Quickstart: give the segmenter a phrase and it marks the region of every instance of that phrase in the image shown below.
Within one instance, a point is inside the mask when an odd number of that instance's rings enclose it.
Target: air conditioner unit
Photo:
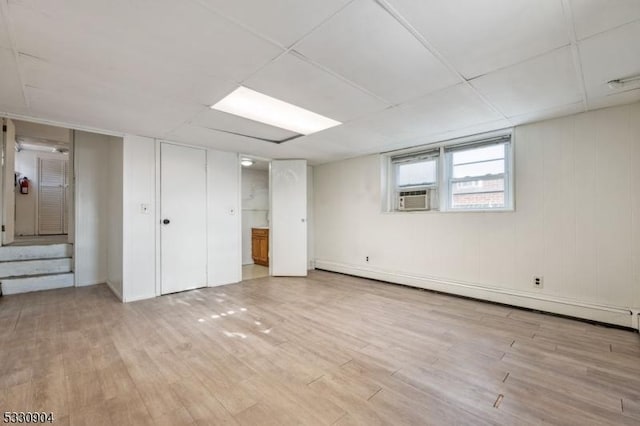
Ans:
[[[428,191],[424,190],[420,191],[416,191],[400,192],[399,195],[398,206],[398,210],[402,211],[421,210],[429,210],[430,208],[429,198]]]

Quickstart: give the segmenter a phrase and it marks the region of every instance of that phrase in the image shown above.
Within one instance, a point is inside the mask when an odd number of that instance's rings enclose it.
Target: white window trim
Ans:
[[[511,129],[502,129],[497,131],[420,146],[385,153],[381,154],[381,207],[383,213],[398,214],[473,213],[502,213],[515,211],[515,175],[514,170],[515,154],[515,132]],[[506,144],[505,155],[505,170],[503,174],[469,178],[461,178],[456,181],[472,181],[494,179],[500,176],[504,175],[505,208],[464,209],[450,207],[451,182],[449,178],[452,168],[450,162],[450,152],[445,152],[446,148],[459,145],[471,144],[502,136],[510,136],[510,142]],[[431,151],[439,149],[437,168],[438,182],[434,185],[400,188],[395,185],[395,165],[391,159],[403,155],[420,154],[427,151]],[[395,198],[398,191],[407,191],[427,189],[435,187],[437,188],[439,208],[430,210],[404,211],[397,210]]]

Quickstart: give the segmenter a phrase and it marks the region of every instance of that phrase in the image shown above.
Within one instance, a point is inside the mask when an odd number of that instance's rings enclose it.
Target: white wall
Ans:
[[[75,163],[74,169],[76,190],[75,207],[75,228],[74,267],[76,286],[104,283],[107,279],[107,236],[109,221],[107,199],[108,195],[109,155],[110,137],[103,135],[80,131],[75,131],[74,159]]]
[[[380,156],[373,155],[314,167],[316,263],[318,268],[385,280],[628,326],[638,326],[627,310],[640,308],[640,104],[632,104],[518,127],[515,131],[515,212],[473,213],[380,213]],[[536,290],[531,283],[534,275],[544,275],[544,288]]]
[[[240,174],[239,155],[235,153],[208,150],[207,155],[208,177],[208,254],[209,258],[208,269],[208,286],[215,286],[238,282],[242,280],[241,259],[241,219],[240,209],[241,203]]]
[[[241,172],[242,182],[241,186],[242,200],[242,265],[253,264],[252,253],[252,239],[251,235],[253,227],[259,227],[268,226],[269,198],[269,174],[268,170],[257,170],[243,167]]]
[[[107,209],[108,221],[107,244],[107,283],[118,297],[122,300],[123,298],[122,288],[123,272],[123,142],[122,138],[110,137],[110,142],[108,164],[108,196]]]
[[[127,302],[156,296],[156,172],[156,143],[154,139],[135,136],[125,136],[123,143],[123,239],[122,247],[123,253],[123,301]],[[142,203],[149,207],[149,211],[146,215],[141,210]]]
[[[68,154],[26,150],[22,150],[16,153],[15,162],[15,171],[20,174],[19,178],[27,177],[30,183],[29,194],[21,194],[16,190],[15,210],[16,208],[15,233],[17,235],[31,236],[37,234],[37,223],[36,216],[37,212],[38,170],[38,158],[52,158],[68,160]]]

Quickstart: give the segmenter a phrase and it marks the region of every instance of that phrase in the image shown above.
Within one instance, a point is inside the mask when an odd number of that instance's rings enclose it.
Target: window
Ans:
[[[507,210],[513,208],[511,176],[511,135],[507,134],[470,141],[447,143],[437,148],[394,155],[389,157],[390,182],[388,187],[390,198],[386,208],[394,211],[428,210],[468,211],[477,210]]]
[[[438,180],[438,164],[440,150],[431,150],[411,154],[392,157],[390,162],[393,166],[394,192],[394,198],[395,202],[394,209],[399,210],[428,210],[437,205]]]
[[[477,144],[447,147],[445,151],[447,160],[448,182],[448,208],[452,210],[486,209],[504,209],[509,207],[508,176],[509,142],[500,138],[499,139]]]

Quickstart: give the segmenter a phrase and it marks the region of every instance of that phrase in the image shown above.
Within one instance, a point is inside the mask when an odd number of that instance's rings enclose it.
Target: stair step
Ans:
[[[0,280],[0,285],[3,295],[9,295],[37,291],[55,289],[59,288],[72,287],[74,284],[74,274],[69,272],[65,273],[51,274],[21,277],[5,278]]]
[[[34,276],[46,274],[56,274],[70,272],[72,271],[72,259],[68,257],[62,258],[39,259],[25,260],[17,260],[0,262],[0,281],[10,277],[17,277]]]
[[[23,246],[4,246],[0,247],[0,262],[19,260],[41,259],[72,257],[72,244],[62,243],[60,244],[35,245]]]

